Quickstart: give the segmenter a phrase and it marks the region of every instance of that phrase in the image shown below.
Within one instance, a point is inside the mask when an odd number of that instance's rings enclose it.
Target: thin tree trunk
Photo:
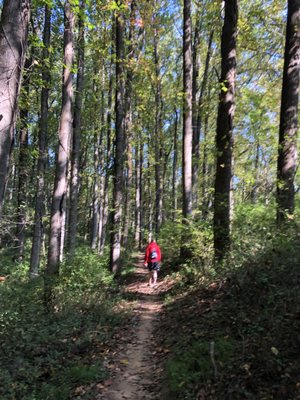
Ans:
[[[110,174],[111,152],[112,154],[111,144],[112,128],[111,130],[112,116],[112,92],[113,88],[112,73],[112,62],[110,66],[109,77],[109,88],[108,95],[107,114],[106,119],[107,117],[107,130],[106,151],[106,155],[105,162],[106,166],[105,170],[104,191],[104,196],[103,213],[100,217],[102,220],[102,227],[100,240],[99,245],[99,254],[103,254],[104,249],[105,245],[106,233],[108,221],[109,207],[109,188]]]
[[[293,214],[294,208],[294,180],[296,169],[297,150],[298,116],[299,89],[300,67],[300,0],[288,0],[288,9],[285,50],[284,57],[284,65],[282,87],[279,138],[277,172],[277,223],[280,224],[285,220],[288,214]]]
[[[204,121],[203,148],[202,170],[202,180],[203,178],[202,187],[202,217],[205,221],[206,220],[208,212],[208,196],[207,192],[208,184],[208,164],[207,139],[208,125],[209,119],[209,115],[208,111],[205,115]]]
[[[73,91],[72,77],[73,55],[74,57],[73,44],[73,39],[74,17],[71,5],[68,0],[65,4],[65,19],[64,42],[64,61],[61,117],[59,131],[59,138],[53,194],[51,210],[50,232],[47,264],[46,271],[47,276],[58,275],[59,271],[59,263],[61,240],[63,218],[67,188],[67,171],[68,167],[70,139],[72,135],[72,126],[73,122],[72,113]]]
[[[198,200],[198,187],[199,153],[199,137],[200,133],[197,129],[197,124],[198,106],[197,102],[199,95],[199,87],[198,82],[200,66],[200,34],[201,30],[200,21],[200,14],[198,9],[197,14],[195,25],[195,29],[192,50],[192,115],[192,127],[193,131],[192,148],[192,182],[193,204],[193,208],[197,208],[196,207]]]
[[[196,123],[194,127],[193,134],[193,182],[194,190],[193,188],[194,198],[194,206],[196,209],[196,204],[198,204],[198,182],[199,170],[200,148],[200,138],[202,126],[203,104],[204,97],[207,85],[211,55],[212,39],[213,41],[214,30],[212,30],[210,34],[207,52],[206,56],[205,65],[198,102]]]
[[[139,186],[140,196],[139,194],[140,200],[140,224],[139,245],[139,250],[143,249],[142,248],[143,242],[144,220],[143,201],[143,172],[144,152],[144,145],[142,140],[140,140],[139,162]]]
[[[99,179],[100,157],[99,155],[102,138],[101,137],[101,133],[98,132],[98,128],[96,126],[94,134],[94,172],[93,187],[92,192],[93,190],[92,213],[92,223],[91,242],[91,246],[94,251],[97,247],[98,236],[99,228],[99,220],[101,217],[99,212],[100,204],[99,206],[100,201],[99,190]]]
[[[129,43],[127,59],[127,71],[125,93],[125,117],[124,117],[126,141],[127,155],[126,160],[127,158],[127,181],[125,199],[124,233],[123,240],[123,245],[126,246],[128,239],[129,227],[131,220],[132,191],[133,181],[132,154],[132,91],[133,87],[132,83],[133,79],[133,62],[135,53],[134,40],[134,30],[136,14],[136,1],[134,0],[131,3],[130,23],[129,32]]]
[[[118,12],[116,16],[116,97],[115,102],[116,116],[116,130],[115,147],[114,170],[113,210],[112,215],[112,229],[111,240],[110,263],[110,270],[116,275],[120,274],[121,264],[121,235],[122,213],[123,191],[124,150],[124,130],[123,126],[124,120],[124,86],[123,55],[123,38],[124,22],[122,12]],[[122,6],[122,0],[117,4]]]
[[[257,142],[256,144],[255,163],[254,162],[255,178],[254,185],[251,191],[251,201],[254,203],[256,203],[257,199],[258,186],[259,170],[259,160],[260,146],[258,138],[256,138]]]
[[[230,192],[232,172],[232,157],[233,139],[232,134],[234,113],[235,109],[234,101],[236,72],[236,41],[237,31],[238,9],[237,0],[225,0],[225,15],[221,41],[221,57],[222,57],[219,105],[217,121],[216,144],[216,169],[215,186],[214,209],[214,247],[216,260],[221,260],[230,248]]]
[[[161,87],[160,68],[159,64],[158,43],[159,38],[158,35],[158,29],[156,26],[154,29],[154,52],[155,74],[156,79],[155,98],[155,233],[158,234],[162,223],[163,192],[162,171],[162,106]]]
[[[25,102],[23,107],[20,110],[20,124],[21,122],[19,145],[19,155],[18,178],[17,205],[16,248],[17,246],[16,255],[16,259],[19,263],[23,261],[25,246],[26,213],[27,203],[27,188],[29,167],[28,164],[28,145],[29,141],[28,132],[28,104]],[[30,76],[29,68],[31,64],[31,59],[27,59],[25,63],[25,69],[23,87],[21,97],[28,98],[29,94]]]
[[[141,174],[140,153],[141,152],[140,137],[136,146],[135,159],[135,167],[136,165],[135,172],[135,242],[137,247],[139,247],[140,240],[141,226],[141,178]]]
[[[104,69],[103,65],[103,75],[102,80],[103,86],[101,98],[101,141],[99,144],[99,150],[100,154],[99,161],[99,166],[97,170],[100,174],[99,179],[99,202],[98,223],[97,244],[97,249],[99,253],[102,234],[103,226],[104,202],[105,204],[105,164],[104,138],[105,130],[105,114],[104,91],[104,84],[105,80]]]
[[[76,94],[74,108],[73,135],[72,146],[71,169],[70,203],[69,217],[68,248],[69,256],[72,258],[75,252],[76,242],[77,226],[78,214],[77,209],[78,205],[79,185],[80,175],[79,171],[80,157],[81,118],[81,113],[83,98],[84,76],[84,43],[85,39],[84,34],[84,27],[83,12],[79,12],[78,29],[78,50]],[[85,10],[85,0],[81,0],[81,10]]]
[[[39,154],[37,168],[37,180],[36,195],[35,208],[34,225],[32,242],[30,264],[30,276],[33,277],[37,276],[39,272],[40,256],[43,237],[43,217],[45,212],[44,208],[45,196],[45,171],[47,158],[46,149],[46,144],[48,132],[48,105],[50,81],[49,51],[51,32],[51,8],[47,5],[45,5],[44,18],[45,18],[44,22],[43,43],[44,47],[43,54],[43,60],[46,60],[43,66],[42,73],[42,77],[43,85],[41,93],[41,105],[39,131],[39,135],[38,139],[39,145]]]
[[[192,214],[192,138],[193,134],[192,127],[192,56],[191,33],[192,30],[191,25],[191,0],[184,0],[184,14],[183,53],[183,69],[184,73],[183,80],[184,105],[183,116],[183,151],[182,155],[183,175],[183,216],[184,220],[188,219]]]
[[[27,44],[27,34],[30,11],[30,0],[4,0],[1,14],[0,33],[0,102],[1,106],[0,117],[0,216],[1,218],[9,165],[10,157],[13,141],[13,133],[17,107],[17,103]]]
[[[177,179],[178,149],[178,137],[177,139],[178,133],[178,113],[176,109],[175,110],[175,124],[174,128],[173,149],[173,159],[172,180],[172,218],[173,222],[175,221],[177,209]]]

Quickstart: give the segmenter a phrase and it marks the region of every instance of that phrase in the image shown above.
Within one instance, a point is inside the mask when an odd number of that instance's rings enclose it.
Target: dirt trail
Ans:
[[[153,357],[155,350],[152,345],[154,331],[162,305],[159,293],[161,289],[162,283],[159,283],[155,289],[149,288],[147,284],[147,272],[142,263],[142,256],[140,255],[136,267],[136,271],[133,277],[132,282],[127,284],[125,291],[130,296],[134,296],[135,304],[133,312],[134,314],[135,328],[131,336],[126,337],[125,344],[118,355],[117,363],[119,366],[112,382],[99,399],[114,400],[159,400],[156,383],[159,376],[159,369],[155,364]]]

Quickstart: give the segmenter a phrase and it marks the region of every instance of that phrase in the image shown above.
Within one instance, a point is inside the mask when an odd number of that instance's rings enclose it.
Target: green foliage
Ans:
[[[120,323],[123,317],[112,309],[118,298],[115,294],[114,282],[107,270],[107,255],[101,258],[85,247],[80,247],[71,265],[66,263],[62,266],[61,275],[53,292],[53,313],[45,312],[43,301],[43,278],[39,277],[31,281],[27,277],[29,268],[25,265],[19,265],[12,274],[7,276],[5,282],[0,282],[0,300],[2,306],[0,312],[0,358],[1,362],[0,377],[0,399],[21,398],[25,400],[66,399],[70,398],[71,392],[77,385],[83,385],[95,380],[102,381],[107,375],[99,350],[107,345],[114,331],[114,327]],[[89,365],[94,346],[98,349],[93,360],[93,365]],[[78,354],[81,355],[82,364],[78,364]]]
[[[164,253],[164,257],[171,263],[176,265],[180,263],[181,267],[186,267],[186,271],[190,271],[194,270],[196,274],[202,274],[207,271],[212,262],[213,251],[212,242],[212,231],[211,227],[208,223],[204,222],[189,221],[189,224],[182,224],[182,222],[178,220],[177,222],[164,224],[160,232],[159,239],[158,239]],[[181,248],[190,255],[189,259],[185,258],[181,260]]]
[[[164,318],[172,324],[165,329],[172,332],[165,339],[167,344],[174,340],[174,332],[171,328],[176,323],[176,346],[171,349],[171,356],[167,365],[167,384],[170,388],[170,398],[179,399],[194,399],[199,390],[204,398],[223,399],[224,390],[230,390],[229,394],[233,399],[248,398],[282,398],[281,387],[285,387],[285,392],[288,398],[296,398],[297,392],[296,385],[299,367],[298,351],[293,332],[299,331],[299,314],[300,290],[299,259],[300,255],[299,226],[296,219],[290,221],[278,231],[274,223],[275,218],[275,205],[245,204],[237,207],[233,227],[233,241],[231,254],[222,267],[218,266],[205,280],[198,280],[190,286],[190,275],[195,276],[193,265],[185,266],[180,269],[180,282],[168,297],[168,311]],[[219,376],[214,380],[214,368],[210,351],[210,344],[215,341],[215,360]]]
[[[65,378],[67,382],[70,382],[78,384],[87,384],[94,381],[100,381],[104,380],[107,376],[107,372],[102,365],[81,365],[77,366],[73,366],[64,371]]]
[[[195,391],[201,385],[214,378],[215,372],[215,368],[217,368],[218,373],[222,373],[222,369],[226,368],[235,350],[235,344],[221,337],[214,342],[204,342],[194,341],[190,343],[182,343],[177,346],[174,356],[167,362],[167,379],[171,389],[171,393],[176,394],[176,398],[184,400],[195,399]]]

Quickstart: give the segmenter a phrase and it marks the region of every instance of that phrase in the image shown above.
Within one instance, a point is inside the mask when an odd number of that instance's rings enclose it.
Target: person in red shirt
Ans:
[[[160,270],[161,254],[161,250],[159,246],[153,238],[150,243],[148,245],[145,252],[144,267],[148,267],[149,273],[149,280],[148,285],[151,287],[155,287],[157,282],[158,271]]]

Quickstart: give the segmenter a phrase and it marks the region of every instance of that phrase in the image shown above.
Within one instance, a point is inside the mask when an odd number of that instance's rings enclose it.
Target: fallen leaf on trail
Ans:
[[[85,392],[85,388],[84,386],[80,386],[76,388],[74,392],[75,395],[77,396],[83,394]]]
[[[273,354],[277,356],[279,353],[278,349],[274,347],[271,347],[271,350]]]
[[[128,359],[122,359],[120,362],[121,364],[128,365],[129,363]]]

